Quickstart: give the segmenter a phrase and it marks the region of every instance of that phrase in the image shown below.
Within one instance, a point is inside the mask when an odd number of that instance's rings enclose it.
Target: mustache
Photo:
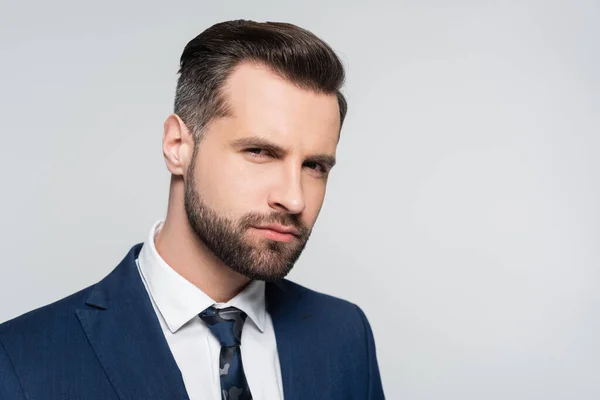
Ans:
[[[245,228],[260,225],[277,224],[294,227],[300,232],[300,236],[304,238],[311,232],[299,219],[298,215],[294,214],[290,214],[274,213],[266,215],[259,213],[247,213],[240,220],[240,225]]]

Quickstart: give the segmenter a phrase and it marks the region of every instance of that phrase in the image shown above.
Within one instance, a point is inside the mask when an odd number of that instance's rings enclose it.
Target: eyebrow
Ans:
[[[281,146],[267,139],[257,136],[247,137],[238,139],[232,142],[233,146],[240,148],[248,147],[249,148],[254,147],[261,148],[270,152],[276,156],[281,157],[289,152]],[[335,157],[328,154],[316,154],[306,158],[305,161],[320,163],[324,165],[329,169],[333,168],[336,163]]]

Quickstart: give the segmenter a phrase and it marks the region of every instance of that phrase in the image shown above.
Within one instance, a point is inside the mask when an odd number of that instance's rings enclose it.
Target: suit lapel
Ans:
[[[272,318],[276,338],[282,378],[284,400],[325,399],[339,398],[332,380],[332,373],[336,368],[335,363],[329,350],[324,346],[321,335],[325,335],[321,330],[328,327],[316,325],[313,319],[315,316],[310,307],[301,307],[298,302],[304,292],[299,286],[286,280],[275,283],[267,284],[266,291],[267,308]]]
[[[120,399],[125,400],[143,399],[152,400],[164,399],[189,400],[180,371],[171,353],[148,295],[139,274],[135,261],[143,244],[139,244],[133,247],[121,263],[103,280],[95,286],[84,307],[75,311],[92,347]]]
[[[284,397],[285,400],[295,400],[308,399],[304,395],[304,389],[295,378],[298,374],[294,367],[297,363],[295,361],[295,355],[299,351],[295,333],[298,326],[298,321],[293,312],[293,307],[300,297],[298,293],[286,286],[286,281],[282,281],[275,283],[268,283],[266,286],[266,302],[268,311],[272,318],[276,339],[281,372]]]
[[[120,264],[103,280],[94,287],[84,307],[76,310],[77,316],[100,362],[120,399],[125,400],[159,400],[164,399],[189,400],[180,371],[171,353],[137,268],[135,261],[142,246],[141,242],[133,247]],[[266,298],[267,308],[272,318],[277,344],[285,400],[300,400],[308,398],[315,392],[317,381],[307,387],[307,377],[316,375],[294,366],[304,361],[302,354],[308,350],[298,332],[302,317],[294,311],[294,307],[301,295],[286,280],[266,284]]]

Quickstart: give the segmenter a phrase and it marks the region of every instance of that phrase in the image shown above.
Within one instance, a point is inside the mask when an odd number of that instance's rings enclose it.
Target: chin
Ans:
[[[288,275],[292,268],[282,267],[276,269],[274,268],[254,268],[250,269],[244,268],[240,268],[243,270],[239,270],[232,268],[235,271],[243,275],[252,280],[259,280],[267,282],[274,282],[284,278]]]

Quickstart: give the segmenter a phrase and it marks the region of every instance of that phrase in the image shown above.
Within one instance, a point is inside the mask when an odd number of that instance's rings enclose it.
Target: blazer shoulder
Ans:
[[[30,333],[53,332],[51,331],[64,325],[66,319],[72,318],[76,309],[82,307],[94,286],[92,285],[68,296],[54,302],[30,311],[0,324],[0,335],[6,337],[14,334],[21,336]]]
[[[347,300],[317,291],[288,280],[282,280],[282,286],[286,292],[295,294],[298,298],[298,302],[301,308],[313,310],[321,310],[329,316],[335,315],[339,319],[350,319],[363,325],[365,317],[364,313],[358,305]]]
[[[298,294],[301,306],[302,314],[309,315],[312,310],[314,325],[318,326],[320,340],[324,340],[322,327],[326,326],[328,331],[333,333],[330,340],[326,341],[324,348],[339,348],[339,354],[344,354],[348,356],[348,365],[354,365],[362,371],[356,372],[355,376],[362,376],[368,378],[362,389],[366,391],[365,398],[376,400],[381,400],[385,398],[383,390],[377,357],[377,353],[372,328],[363,310],[355,304],[339,298],[312,290],[287,280],[283,284],[287,291]]]
[[[286,291],[290,293],[294,293],[301,297],[301,300],[307,301],[312,301],[323,302],[329,305],[333,305],[345,307],[350,306],[354,306],[354,304],[344,299],[320,292],[314,290],[289,280],[285,279],[281,281],[282,288]]]

